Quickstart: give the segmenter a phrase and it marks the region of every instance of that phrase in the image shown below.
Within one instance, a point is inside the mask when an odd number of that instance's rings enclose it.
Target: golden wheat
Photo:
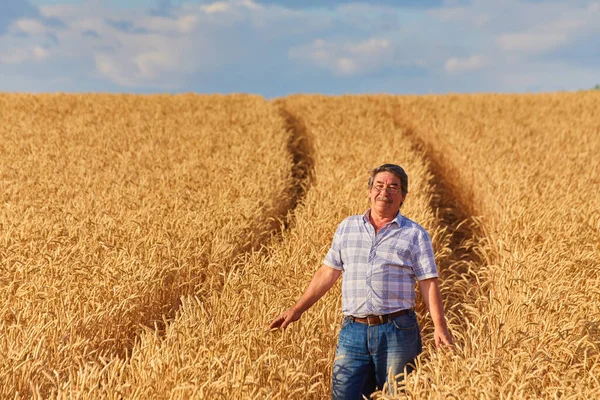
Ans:
[[[464,315],[461,352],[450,361],[442,357],[425,365],[411,378],[410,397],[461,398],[595,398],[600,395],[600,264],[599,225],[600,215],[600,121],[595,114],[600,107],[600,94],[592,92],[537,95],[493,95],[406,97],[386,98],[381,100],[400,126],[424,143],[431,158],[440,163],[440,172],[452,185],[452,191],[472,212],[482,216],[487,235],[486,246],[489,262],[477,273],[488,293],[473,301]]]
[[[365,211],[367,170],[387,161],[404,165],[410,177],[409,196],[402,212],[427,227],[434,241],[448,321],[456,342],[456,351],[433,350],[431,322],[421,304],[418,309],[426,350],[418,359],[418,368],[402,384],[402,398],[594,398],[600,396],[600,161],[599,93],[536,95],[416,96],[294,96],[269,103],[252,96],[0,96],[0,151],[3,195],[0,286],[5,293],[0,314],[0,377],[2,397],[161,398],[328,398],[330,377],[340,316],[339,285],[286,331],[264,332],[271,319],[298,299],[326,252],[337,224],[346,216]],[[376,396],[392,399],[388,385]]]
[[[2,208],[0,212],[2,265],[0,280],[2,295],[0,335],[0,398],[37,393],[52,395],[75,368],[115,354],[126,355],[142,327],[154,327],[173,314],[181,296],[209,290],[226,278],[227,271],[217,269],[231,262],[239,254],[261,245],[287,212],[291,178],[291,163],[283,121],[263,98],[248,96],[208,96],[4,95],[0,99],[0,135],[2,142]]]
[[[432,196],[426,162],[400,133],[391,120],[383,117],[373,102],[351,98],[293,97],[277,103],[296,119],[295,125],[310,142],[303,150],[308,150],[314,178],[300,206],[294,211],[292,227],[275,240],[267,251],[252,254],[239,269],[232,270],[222,290],[202,299],[187,298],[178,316],[167,328],[163,338],[149,331],[134,348],[130,359],[113,359],[104,368],[100,365],[87,367],[78,373],[79,381],[71,380],[62,393],[88,393],[92,388],[94,397],[109,397],[118,391],[127,397],[196,398],[321,398],[329,396],[330,376],[340,318],[340,299],[339,286],[285,332],[265,332],[270,320],[279,312],[293,303],[307,285],[314,270],[320,266],[337,224],[347,215],[363,212],[368,205],[366,182],[369,170],[380,163],[392,161],[403,164],[409,173],[413,187],[404,212],[431,228],[436,242],[440,244],[443,232],[434,229],[435,221],[429,205]]]

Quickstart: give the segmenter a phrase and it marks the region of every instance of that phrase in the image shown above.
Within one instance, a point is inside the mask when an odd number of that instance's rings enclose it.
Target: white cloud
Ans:
[[[250,1],[218,2],[206,5],[187,4],[175,10],[169,16],[157,16],[135,10],[113,10],[92,2],[87,6],[48,6],[43,8],[42,15],[65,20],[65,27],[58,27],[52,31],[59,43],[55,48],[62,59],[79,59],[94,63],[96,75],[126,87],[140,87],[149,85],[162,88],[178,88],[187,73],[212,70],[240,50],[230,46],[218,45],[223,38],[222,31],[246,18],[243,13],[261,9]],[[129,33],[110,23],[111,20],[125,21],[135,28]],[[23,62],[29,59],[22,54],[11,58],[11,62]],[[90,31],[95,33],[93,39],[83,34]],[[38,50],[37,57],[43,57],[42,53]],[[33,25],[29,23],[28,28],[33,29]]]
[[[386,39],[374,38],[356,43],[351,42],[339,43],[331,43],[319,38],[309,45],[292,48],[289,52],[289,58],[293,60],[299,60],[308,62],[322,68],[330,71],[336,75],[345,76],[357,75],[363,73],[372,72],[380,68],[391,65],[394,61],[394,50],[391,41]]]
[[[259,11],[265,9],[261,5],[251,0],[232,0],[228,1],[217,1],[203,5],[198,8],[207,14],[214,14],[234,12],[237,10],[244,9],[248,10]],[[191,6],[187,6],[183,9],[197,9],[197,7],[192,5]]]
[[[46,32],[46,27],[39,21],[34,19],[24,18],[25,19],[20,19],[14,22],[14,27],[18,30],[27,34],[32,35],[36,35],[41,34]]]
[[[232,6],[228,3],[224,1],[217,1],[217,2],[206,5],[201,7],[203,11],[209,14],[215,13],[226,12],[230,10]]]
[[[53,4],[40,7],[40,14],[45,17],[50,18],[76,18],[82,15],[82,8],[80,5],[72,4]],[[92,11],[97,13],[100,9],[95,7],[91,4],[87,4],[87,10]]]
[[[391,43],[389,40],[381,39],[372,39],[355,44],[357,45],[348,45],[348,51],[355,54],[360,55],[376,55],[383,51],[387,51],[391,47]]]
[[[345,57],[341,57],[336,60],[335,71],[342,75],[352,75],[358,72],[358,66],[356,62],[349,58]]]
[[[38,45],[28,48],[15,48],[3,54],[0,54],[0,64],[21,64],[30,61],[40,62],[46,59],[50,56],[50,52],[42,47]]]
[[[253,45],[251,37],[228,39],[230,29],[240,26],[248,26],[256,14],[265,11],[261,6],[249,0],[227,2],[221,1],[203,5],[186,4],[176,9],[168,16],[157,16],[132,12],[125,12],[117,19],[129,22],[136,28],[138,32],[126,32],[106,23],[110,19],[115,19],[113,10],[99,10],[95,13],[83,13],[78,17],[72,19],[70,26],[81,32],[92,30],[98,34],[99,45],[92,50],[94,63],[98,74],[120,85],[130,87],[152,86],[171,89],[178,88],[185,79],[187,73],[210,73],[218,70],[223,65],[236,62],[245,50],[244,45]],[[75,47],[83,46],[80,40]],[[72,10],[62,9],[68,13]]]
[[[201,40],[193,43],[184,38],[167,38],[156,35],[129,35],[121,38],[120,46],[109,51],[104,50],[94,51],[94,61],[99,74],[114,82],[124,86],[133,87],[148,85],[153,85],[157,87],[170,88],[177,87],[182,75],[199,68],[199,61],[196,57],[196,53],[201,51]]]
[[[240,4],[245,7],[249,9],[256,10],[262,10],[265,8],[258,3],[252,0],[241,0]]]
[[[501,47],[502,49],[512,51],[519,51],[531,53],[543,52],[565,44],[568,42],[568,37],[566,33],[513,33],[509,34],[503,34],[498,37],[497,42]]]
[[[30,59],[29,52],[24,50],[18,50],[5,54],[0,54],[0,63],[5,64],[18,64]]]
[[[244,82],[258,81],[273,74],[271,81],[289,79],[280,86],[295,91],[306,89],[305,83],[292,81],[305,69],[320,69],[309,89],[333,93],[335,84],[350,91],[369,91],[374,81],[387,88],[390,81],[405,82],[414,91],[443,91],[456,90],[457,80],[452,74],[481,70],[465,90],[487,89],[512,90],[520,84],[526,87],[544,87],[543,79],[553,80],[549,73],[531,84],[516,80],[520,72],[533,74],[561,57],[565,58],[559,70],[564,74],[564,82],[581,82],[568,77],[570,64],[575,74],[587,65],[590,71],[597,70],[598,58],[593,52],[586,52],[600,34],[600,4],[599,0],[574,2],[552,1],[543,4],[522,0],[448,2],[436,10],[375,5],[358,1],[347,5],[320,8],[290,7],[286,1],[268,5],[249,0],[221,0],[210,2],[170,2],[176,5],[162,15],[150,12],[150,7],[111,8],[105,0],[90,0],[82,3],[57,4],[41,7],[39,18],[11,21],[8,34],[0,35],[0,63],[4,64],[0,76],[12,76],[29,69],[39,82],[57,81],[62,77],[72,77],[75,87],[89,77],[92,86],[118,88],[167,88],[200,87],[199,82],[220,82],[224,90],[251,87]],[[503,79],[511,74],[511,84],[502,85]],[[328,74],[344,80],[323,79]],[[64,23],[51,23],[51,19],[58,19]],[[408,80],[405,71],[412,72]]]
[[[187,34],[192,32],[198,27],[199,17],[193,14],[186,14],[173,18],[158,16],[152,16],[130,17],[126,20],[134,21],[137,28],[145,29],[153,34],[159,34],[172,37],[176,37],[182,34]],[[87,19],[88,23],[94,23],[95,27],[88,25],[86,28],[104,31],[108,28],[102,19]],[[115,29],[115,35],[125,36],[128,34]]]
[[[489,14],[485,12],[476,11],[462,7],[455,7],[451,8],[442,8],[429,11],[429,14],[444,22],[451,22],[466,23],[478,28],[484,27],[490,19]]]
[[[81,25],[80,30],[92,29],[111,50],[94,51],[94,61],[100,74],[121,85],[132,86],[154,85],[160,87],[176,88],[184,81],[186,74],[217,71],[221,66],[239,60],[239,55],[246,51],[244,45],[252,46],[252,37],[238,38],[234,41],[228,37],[236,27],[247,27],[255,17],[265,11],[260,5],[248,0],[240,0],[231,2],[219,1],[208,4],[185,4],[181,7],[173,10],[169,16],[137,15],[133,13],[121,16],[120,20],[129,21],[138,29],[137,33],[124,32],[113,26],[109,26],[104,22],[110,17],[95,18],[91,15],[75,20],[72,24],[82,24],[85,20],[85,26]]]
[[[45,49],[38,45],[39,46],[35,46],[32,52],[33,56],[34,59],[40,61],[46,59],[50,54],[50,52],[46,49]]]
[[[164,71],[173,71],[177,70],[177,57],[175,57],[167,51],[152,51],[140,54],[135,57],[134,61],[143,78],[148,79],[152,79],[156,78]]]
[[[185,15],[187,16],[183,16],[178,19],[177,23],[181,31],[181,32],[186,33],[191,32],[196,28],[198,21],[198,17],[197,17],[193,15]]]
[[[122,81],[120,75],[119,68],[111,57],[107,54],[95,54],[94,57],[97,70],[103,75],[119,83],[127,85],[129,83],[126,81]]]
[[[564,61],[524,62],[514,66],[508,66],[498,78],[498,84],[505,88],[504,90],[517,92],[544,91],[575,90],[578,89],[588,89],[598,82],[598,77],[597,68],[590,66],[584,66],[570,65],[568,61]]]
[[[99,73],[112,81],[124,86],[129,87],[141,86],[150,82],[157,82],[157,78],[161,78],[164,83],[164,75],[178,70],[177,65],[179,57],[173,53],[166,50],[164,51],[150,51],[138,54],[131,59],[108,53],[101,53],[95,54],[94,58],[96,67]],[[164,84],[158,83],[155,85],[167,88],[174,86],[168,83]]]
[[[444,65],[444,68],[447,72],[452,73],[474,70],[482,68],[485,64],[483,57],[476,55],[474,55],[467,58],[461,58],[453,57],[447,60]]]

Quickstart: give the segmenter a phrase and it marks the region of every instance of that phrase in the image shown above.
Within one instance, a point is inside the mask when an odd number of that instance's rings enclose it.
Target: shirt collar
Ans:
[[[402,221],[403,217],[400,211],[401,210],[399,210],[396,216],[388,225],[394,222],[396,222],[397,226],[400,227],[402,226]],[[369,218],[371,210],[372,209],[368,209],[363,215],[363,221],[366,223],[370,223]]]

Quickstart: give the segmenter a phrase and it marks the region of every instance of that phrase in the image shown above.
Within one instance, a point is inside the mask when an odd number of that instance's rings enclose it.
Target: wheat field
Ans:
[[[54,394],[57,385],[79,367],[113,355],[126,356],[143,329],[159,327],[176,312],[181,296],[209,291],[225,278],[221,264],[232,264],[238,255],[260,246],[280,224],[277,220],[286,216],[292,190],[291,159],[281,117],[263,98],[247,96],[169,96],[47,95],[43,96],[3,95],[0,108],[2,147],[1,276],[2,295],[0,341],[1,398],[40,393],[43,397]],[[274,177],[279,185],[269,184]],[[247,152],[249,142],[254,150]]]
[[[429,363],[413,381],[415,393],[426,394],[435,374],[436,396],[443,398],[458,394],[463,398],[596,398],[600,395],[600,199],[600,120],[596,115],[600,105],[600,94],[592,92],[531,95],[488,95],[387,98],[382,100],[399,126],[421,141],[432,159],[436,160],[440,173],[450,184],[452,192],[472,214],[484,218],[489,261],[478,274],[488,293],[467,307],[460,355],[452,362]]]
[[[0,397],[5,398],[327,398],[340,319],[340,284],[284,332],[265,330],[273,317],[294,303],[322,262],[338,223],[346,216],[366,211],[368,170],[388,161],[402,165],[409,175],[409,194],[401,212],[425,227],[432,235],[449,328],[456,340],[455,350],[434,350],[431,321],[421,304],[417,309],[425,347],[415,371],[404,380],[399,398],[473,399],[546,398],[592,398],[600,396],[600,118],[600,94],[591,92],[532,95],[354,96],[292,96],[271,101],[248,95],[0,95],[0,146],[2,197],[0,253],[0,318]],[[388,384],[376,397],[394,398]]]

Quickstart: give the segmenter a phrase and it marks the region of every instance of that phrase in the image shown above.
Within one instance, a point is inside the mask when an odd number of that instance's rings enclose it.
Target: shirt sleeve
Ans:
[[[341,254],[341,247],[343,227],[343,221],[338,227],[336,231],[330,248],[327,254],[323,263],[328,266],[334,269],[343,271],[343,264]]]
[[[425,230],[421,230],[421,232],[418,236],[418,240],[415,247],[414,260],[414,264],[413,269],[417,280],[423,280],[438,277],[438,272],[436,264],[431,240],[429,235]]]

